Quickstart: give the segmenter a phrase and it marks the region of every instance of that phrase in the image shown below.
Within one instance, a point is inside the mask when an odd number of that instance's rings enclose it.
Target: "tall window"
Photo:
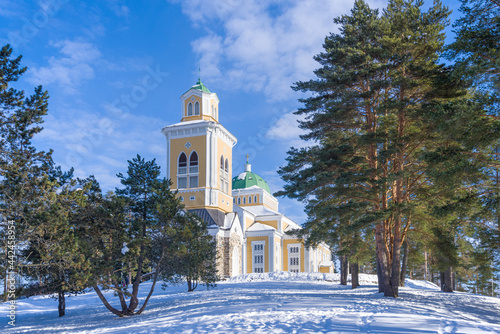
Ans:
[[[255,195],[254,198],[254,203],[257,203],[257,195]]]
[[[242,198],[238,197],[237,202],[238,205],[242,204],[241,203],[241,199]]]
[[[248,199],[248,203],[251,204],[252,202],[252,196],[249,196]]]
[[[264,272],[265,264],[264,242],[260,242],[256,243],[252,243],[252,252],[253,272],[256,273],[262,273]]]
[[[186,155],[183,151],[178,158],[177,187],[179,189],[187,188],[187,159]]]
[[[300,270],[300,246],[296,244],[292,245],[289,245],[288,249],[289,261],[289,271],[292,272],[298,273]]]
[[[211,107],[211,114],[214,119],[215,117],[215,105],[212,104]]]
[[[199,163],[199,159],[197,154],[194,150],[190,155],[188,167],[188,160],[186,155],[183,151],[180,155],[178,160],[177,185],[177,189],[194,188],[198,187]]]
[[[243,197],[243,204],[246,204],[246,197]]]
[[[221,155],[220,164],[220,189],[225,193],[229,193],[229,182],[228,165],[228,161],[226,158],[225,161],[223,155]]]
[[[189,161],[189,186],[190,188],[194,188],[198,187],[198,175],[199,171],[198,162],[198,156],[197,154],[194,150],[191,154]]]
[[[193,106],[191,102],[189,102],[188,107],[187,116],[192,116],[193,114]]]
[[[196,115],[200,115],[200,106],[199,102],[195,102],[195,110],[194,114]]]
[[[190,157],[189,172],[190,173],[198,173],[198,156],[196,152],[194,151],[193,151]]]

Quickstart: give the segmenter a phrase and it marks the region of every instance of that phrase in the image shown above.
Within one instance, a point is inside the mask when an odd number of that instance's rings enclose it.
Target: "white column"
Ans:
[[[243,265],[242,272],[243,274],[247,274],[247,240],[245,237],[243,240],[242,250],[241,255],[242,253],[242,267]]]
[[[274,272],[275,270],[275,261],[274,254],[275,254],[274,250],[275,246],[274,237],[274,233],[272,233],[269,237],[269,272]]]

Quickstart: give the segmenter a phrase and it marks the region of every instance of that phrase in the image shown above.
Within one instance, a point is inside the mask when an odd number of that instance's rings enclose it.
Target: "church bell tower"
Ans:
[[[225,213],[233,211],[232,184],[232,149],[237,141],[235,137],[219,123],[219,100],[216,93],[212,93],[200,80],[181,96],[181,122],[164,127],[161,132],[166,136],[167,144],[167,176],[172,182],[172,190],[178,190],[178,195],[187,209],[216,209]]]

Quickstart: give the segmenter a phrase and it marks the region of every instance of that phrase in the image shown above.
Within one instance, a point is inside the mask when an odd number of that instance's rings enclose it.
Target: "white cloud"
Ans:
[[[101,54],[97,47],[90,43],[66,40],[58,42],[50,44],[58,49],[62,57],[50,57],[48,61],[48,66],[38,68],[34,67],[30,69],[30,75],[28,79],[30,83],[35,85],[42,84],[46,85],[51,84],[56,84],[62,87],[66,93],[74,94],[77,93],[77,86],[84,81],[92,79],[95,75],[93,65],[101,56]]]
[[[196,40],[191,43],[193,48],[197,54],[202,54],[203,56],[200,61],[200,66],[203,70],[203,77],[221,77],[221,72],[219,68],[220,64],[223,54],[222,55],[223,50],[222,39],[221,37],[214,34],[209,35]]]
[[[304,118],[290,113],[286,113],[280,118],[276,122],[267,132],[266,136],[271,139],[282,140],[288,140],[286,141],[297,139],[299,138],[299,135],[305,134],[305,131],[298,127],[298,120],[302,120]]]
[[[18,2],[9,0],[0,0],[0,16],[9,17],[14,17],[18,16],[23,9],[25,10],[25,8],[22,8],[20,4]]]
[[[191,19],[194,25],[205,27],[217,27],[218,31],[207,30],[206,35],[199,38],[192,43],[193,49],[199,56],[204,76],[209,76],[212,80],[217,81],[229,88],[264,92],[269,101],[281,101],[290,98],[293,93],[290,87],[294,82],[311,78],[313,74],[313,70],[319,66],[312,57],[321,51],[325,36],[336,29],[332,21],[334,17],[347,13],[353,4],[353,0],[332,1],[316,0],[296,0],[292,1],[274,0],[264,2],[256,0],[239,1],[233,0],[206,1],[198,0],[188,0],[180,2],[184,13]],[[215,24],[209,26],[206,22]]]
[[[54,149],[54,161],[65,170],[74,167],[76,176],[83,178],[94,174],[104,190],[113,189],[118,185],[115,174],[119,172],[126,172],[127,161],[139,154],[149,160],[156,157],[158,165],[162,166],[163,172],[166,159],[166,149],[160,144],[164,142],[159,126],[163,122],[156,118],[139,115],[127,114],[127,117],[107,117],[95,112],[90,112],[81,107],[61,107],[66,112],[57,116],[50,114],[45,117],[44,130],[36,136],[36,146],[43,150]]]

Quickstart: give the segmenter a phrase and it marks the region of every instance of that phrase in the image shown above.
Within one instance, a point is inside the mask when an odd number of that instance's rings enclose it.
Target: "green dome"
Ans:
[[[271,192],[267,183],[263,178],[256,174],[251,172],[248,164],[247,163],[248,168],[246,168],[246,171],[233,178],[232,183],[232,189],[241,189],[248,188],[253,186],[257,186],[267,191],[270,195]]]
[[[192,89],[198,90],[207,93],[211,93],[209,89],[201,82],[201,79],[198,79],[197,83],[190,88],[189,89],[188,91]]]
[[[210,93],[211,93],[207,87],[201,82],[201,79],[198,79],[197,83],[193,86],[191,88],[199,90],[203,92]]]

